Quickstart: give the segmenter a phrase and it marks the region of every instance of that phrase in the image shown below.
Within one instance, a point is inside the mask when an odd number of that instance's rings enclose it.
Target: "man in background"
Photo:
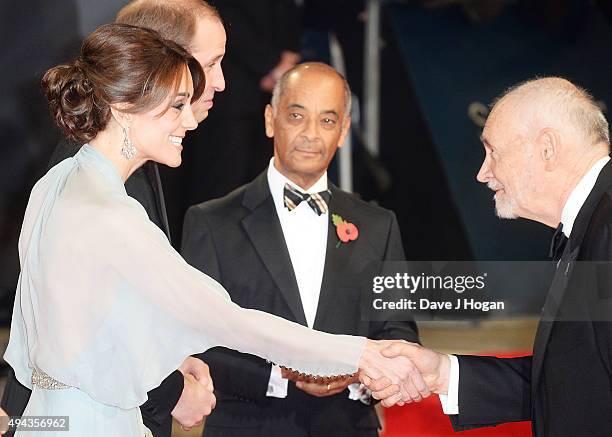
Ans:
[[[274,142],[274,155],[265,171],[250,182],[223,198],[199,204],[189,209],[185,218],[182,254],[188,262],[220,282],[239,306],[265,311],[317,330],[338,334],[360,335],[375,339],[401,339],[419,341],[414,322],[372,322],[362,319],[360,307],[360,274],[370,263],[405,260],[397,220],[392,212],[365,202],[331,184],[327,177],[327,169],[338,147],[342,145],[350,127],[350,90],[344,78],[329,66],[319,63],[300,64],[284,74],[275,87],[271,104],[265,108],[265,132]],[[326,384],[300,380],[260,358],[216,347],[201,356],[211,367],[218,395],[218,406],[207,420],[204,434],[209,437],[256,436],[333,436],[372,437],[378,435],[379,422],[369,396],[352,377]]]

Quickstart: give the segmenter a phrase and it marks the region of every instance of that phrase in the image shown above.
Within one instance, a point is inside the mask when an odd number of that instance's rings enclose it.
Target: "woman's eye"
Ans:
[[[183,103],[180,103],[173,105],[173,109],[174,108],[180,111],[184,108],[185,104]]]

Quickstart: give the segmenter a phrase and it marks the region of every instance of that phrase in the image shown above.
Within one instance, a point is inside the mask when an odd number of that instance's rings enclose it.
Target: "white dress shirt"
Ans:
[[[570,194],[562,211],[561,220],[563,227],[562,231],[565,236],[569,238],[576,218],[585,201],[591,192],[602,169],[611,158],[607,156],[597,161],[591,168],[582,178]],[[443,411],[446,415],[459,414],[458,394],[459,376],[459,363],[457,357],[453,355],[449,355],[451,362],[448,395],[439,395]]]
[[[306,191],[280,173],[274,166],[274,158],[272,158],[268,167],[267,176],[270,189],[290,257],[297,283],[301,301],[308,327],[313,328],[317,310],[325,262],[329,217],[329,211],[318,216],[305,200],[290,212],[284,205],[284,187],[287,183],[303,192],[310,194],[328,190],[327,173],[323,174],[319,180]],[[283,398],[287,396],[287,390],[288,380],[282,378],[280,368],[273,365],[267,392],[268,396]]]

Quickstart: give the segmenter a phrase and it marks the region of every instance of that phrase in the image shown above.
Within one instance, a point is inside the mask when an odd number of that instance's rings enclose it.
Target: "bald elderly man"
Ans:
[[[550,252],[558,267],[548,293],[534,343],[533,356],[509,359],[469,356],[449,356],[408,344],[390,347],[385,353],[389,356],[401,354],[411,357],[434,392],[440,394],[444,411],[450,415],[455,430],[494,425],[504,422],[531,420],[534,437],[612,436],[612,268],[612,170],[608,124],[601,110],[584,90],[563,79],[551,77],[526,82],[510,90],[496,102],[486,123],[482,136],[486,156],[476,179],[493,190],[497,214],[502,218],[527,218],[557,229]],[[399,399],[393,386],[385,388],[385,380],[372,383],[375,397],[382,398],[386,406]]]

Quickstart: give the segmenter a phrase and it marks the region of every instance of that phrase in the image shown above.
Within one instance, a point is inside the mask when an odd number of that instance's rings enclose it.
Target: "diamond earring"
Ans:
[[[124,136],[123,143],[121,150],[121,154],[127,159],[130,160],[136,155],[137,151],[129,137],[129,127],[122,127]]]

